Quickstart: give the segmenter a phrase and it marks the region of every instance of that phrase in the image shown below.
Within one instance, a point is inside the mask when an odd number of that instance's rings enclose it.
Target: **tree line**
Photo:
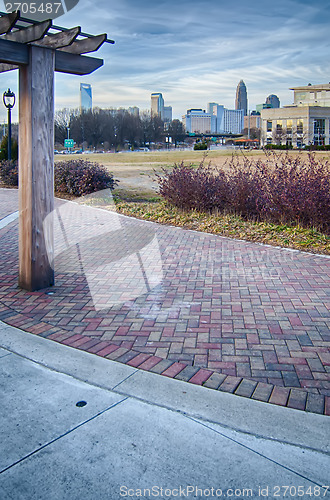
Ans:
[[[186,135],[183,124],[178,120],[172,120],[164,129],[164,123],[159,116],[152,116],[146,112],[139,115],[135,114],[123,109],[104,109],[97,108],[88,111],[72,110],[64,109],[55,113],[55,144],[64,146],[64,141],[68,136],[68,127],[69,129],[69,137],[75,141],[77,145],[84,146],[85,148],[108,149],[117,149],[126,145],[133,149],[139,147],[146,146],[151,143],[165,142],[167,137],[171,137],[173,144],[177,145],[178,142],[183,141]]]

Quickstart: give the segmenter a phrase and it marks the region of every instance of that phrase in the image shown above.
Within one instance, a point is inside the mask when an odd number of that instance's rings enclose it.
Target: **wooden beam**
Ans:
[[[28,64],[29,60],[28,46],[23,44],[12,41],[7,40],[0,38],[0,62],[19,65],[22,64]]]
[[[30,291],[37,290],[54,285],[53,251],[53,227],[52,216],[54,209],[54,185],[53,174],[54,152],[54,52],[45,48],[29,46],[29,64],[20,68],[19,75],[19,142],[20,146],[19,155],[19,208],[20,212],[19,231],[19,286]]]
[[[3,37],[6,40],[22,43],[26,43],[34,41],[43,38],[51,26],[53,21],[48,20],[30,26],[26,28],[20,29],[8,34]]]
[[[94,36],[90,38],[86,38],[75,42],[68,46],[59,50],[75,54],[83,54],[92,52],[97,51],[100,47],[107,39],[107,34],[102,34],[100,35]]]
[[[86,75],[91,73],[101,67],[104,63],[102,59],[95,58],[77,55],[61,51],[55,51],[55,71],[60,72],[78,75]]]
[[[19,12],[14,12],[2,16],[0,19],[0,34],[3,34],[9,32],[15,24],[19,18],[20,17]]]
[[[19,67],[16,65],[7,64],[3,63],[0,63],[0,73],[2,73],[18,69]]]
[[[61,51],[55,51],[55,70],[59,72],[80,75],[86,75],[91,73],[103,65],[103,61],[104,60],[85,56],[72,54]],[[27,65],[29,62],[29,46],[21,43],[0,39],[0,63],[4,63],[12,65]]]
[[[77,37],[81,31],[81,27],[77,27],[61,32],[55,34],[51,34],[33,44],[36,45],[45,47],[53,49],[58,49],[66,46],[72,44]]]

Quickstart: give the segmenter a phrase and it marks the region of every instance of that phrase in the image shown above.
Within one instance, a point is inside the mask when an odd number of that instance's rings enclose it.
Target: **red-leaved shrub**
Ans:
[[[80,196],[108,188],[114,189],[117,182],[104,166],[88,161],[81,159],[72,159],[55,163],[54,170],[54,183],[56,192],[71,194],[76,196]]]
[[[207,211],[211,210],[215,207],[224,208],[226,201],[226,184],[224,175],[220,172],[216,174],[212,171],[210,165],[205,166],[203,160],[198,168],[194,169],[191,165],[185,165],[182,161],[179,165],[175,165],[173,169],[170,173],[163,169],[163,175],[155,174],[158,179],[160,193],[166,200],[182,209],[196,209],[201,211],[205,210]]]
[[[285,153],[265,152],[265,157],[257,158],[245,156],[241,157],[233,156],[222,169],[213,169],[210,165],[204,166],[204,159],[198,168],[194,169],[191,165],[187,166],[182,162],[171,170],[163,170],[162,175],[158,175],[159,191],[165,200],[182,209],[193,209],[211,212],[215,210],[236,213],[242,216],[286,224],[298,223],[306,227],[314,226],[330,234],[330,165],[328,161],[317,159],[314,152],[307,155]]]
[[[7,160],[4,160],[0,161],[0,180],[5,184],[9,186],[18,186],[18,162],[14,160],[14,161]]]

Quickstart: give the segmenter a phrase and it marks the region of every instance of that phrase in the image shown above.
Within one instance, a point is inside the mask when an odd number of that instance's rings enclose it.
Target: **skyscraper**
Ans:
[[[164,106],[163,111],[163,118],[164,122],[171,122],[172,120],[172,106]]]
[[[248,106],[247,99],[247,91],[246,86],[243,80],[241,80],[237,86],[236,94],[235,107],[236,110],[243,110],[245,117],[247,114],[247,110]]]
[[[280,101],[277,95],[271,94],[266,99],[266,103],[268,106],[269,104],[271,108],[280,108]]]
[[[154,116],[160,116],[163,120],[164,110],[164,101],[163,97],[161,93],[152,93],[151,96],[151,115]]]
[[[168,123],[172,121],[172,107],[170,106],[165,106],[165,102],[162,93],[152,93],[151,96],[151,116],[158,116],[164,121],[162,122]]]
[[[92,110],[92,88],[90,84],[81,83],[80,86],[80,112]]]

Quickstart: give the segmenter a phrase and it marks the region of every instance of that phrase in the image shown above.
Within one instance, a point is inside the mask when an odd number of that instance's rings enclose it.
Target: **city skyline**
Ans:
[[[234,107],[236,86],[243,79],[247,88],[250,110],[255,109],[256,104],[263,103],[269,94],[277,94],[283,106],[292,104],[291,87],[295,86],[328,82],[330,65],[327,54],[326,41],[330,14],[319,0],[311,4],[304,0],[279,0],[275,5],[267,0],[262,2],[258,0],[250,6],[241,0],[234,7],[206,0],[203,4],[196,0],[184,0],[178,4],[170,0],[155,3],[150,0],[142,0],[138,5],[132,0],[119,2],[101,0],[94,2],[86,0],[77,5],[73,10],[56,20],[56,24],[66,27],[81,25],[83,31],[95,34],[105,32],[116,42],[115,46],[106,44],[96,56],[104,58],[105,66],[87,78],[56,74],[55,85],[56,109],[79,107],[79,86],[84,80],[93,86],[93,105],[103,107],[125,107],[137,106],[142,110],[150,108],[150,94],[157,91],[162,93],[173,108],[173,118],[181,118],[188,108],[206,108],[208,102],[215,101],[230,109]],[[0,75],[2,92],[9,87],[17,93],[17,71]],[[6,116],[5,109],[0,109],[0,117],[3,121]],[[17,104],[12,115],[14,119],[17,115]]]

